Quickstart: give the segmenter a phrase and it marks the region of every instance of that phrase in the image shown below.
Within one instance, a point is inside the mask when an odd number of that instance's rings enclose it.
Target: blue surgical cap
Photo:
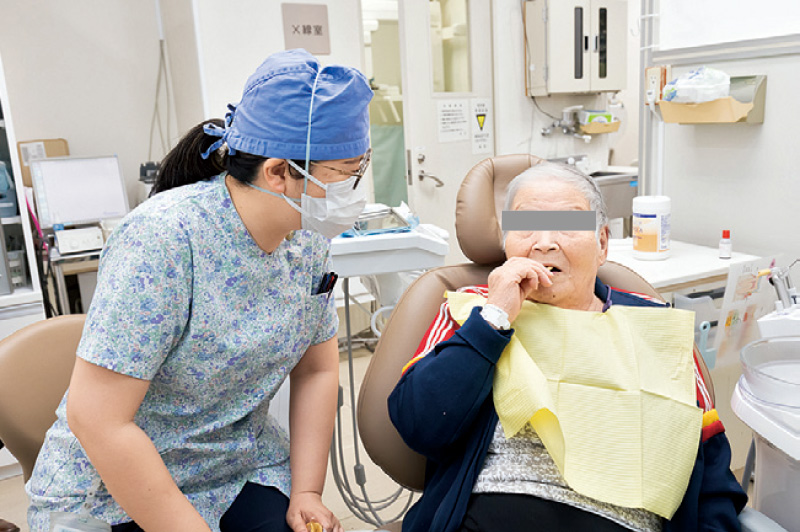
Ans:
[[[303,48],[274,53],[266,59],[248,79],[240,103],[235,106],[230,105],[224,130],[209,123],[205,128],[206,134],[222,137],[203,154],[204,158],[226,142],[232,155],[237,151],[273,158],[308,160],[327,160],[352,158],[363,154],[369,148],[369,128],[368,105],[373,95],[365,76],[356,69],[342,66],[323,66]]]

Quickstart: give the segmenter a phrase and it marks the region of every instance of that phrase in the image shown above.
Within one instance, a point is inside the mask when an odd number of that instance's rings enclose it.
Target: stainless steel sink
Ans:
[[[634,167],[611,167],[606,170],[593,172],[589,175],[594,178],[600,189],[607,207],[609,219],[622,218],[624,222],[623,237],[631,236],[632,212],[632,202],[638,191],[638,169]],[[570,165],[574,165],[576,161],[584,160],[587,155],[573,155],[567,157],[552,159],[548,161]]]
[[[631,174],[619,173],[621,172],[607,171],[597,171],[590,174],[591,177],[596,177],[619,176],[626,176]]]
[[[637,194],[638,176],[634,174],[610,171],[600,171],[589,174],[594,178],[600,189],[607,206],[609,219],[618,218],[622,218],[629,219],[632,215],[632,200]]]

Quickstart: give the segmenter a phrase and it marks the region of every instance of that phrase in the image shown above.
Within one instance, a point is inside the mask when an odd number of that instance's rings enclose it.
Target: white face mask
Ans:
[[[353,176],[343,181],[325,184],[320,181],[288,159],[289,164],[301,173],[307,181],[311,180],[327,193],[324,197],[313,197],[303,193],[300,200],[290,198],[283,194],[278,194],[250,183],[249,186],[278,197],[282,197],[291,207],[301,213],[302,228],[317,232],[330,239],[352,228],[354,224],[366,205],[366,187],[352,188],[357,178]]]

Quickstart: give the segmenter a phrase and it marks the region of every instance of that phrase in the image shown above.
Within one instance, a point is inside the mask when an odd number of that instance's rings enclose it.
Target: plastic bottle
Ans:
[[[719,259],[731,259],[732,253],[732,243],[730,237],[730,230],[723,230],[722,234],[722,238],[719,242]]]
[[[666,196],[639,196],[634,198],[632,211],[633,217],[633,257],[642,260],[664,260],[670,255],[670,244],[671,222],[670,218],[671,202],[670,198]]]

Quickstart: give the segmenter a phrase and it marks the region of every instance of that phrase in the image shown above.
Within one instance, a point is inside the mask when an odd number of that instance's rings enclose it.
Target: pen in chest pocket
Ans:
[[[333,289],[338,279],[338,275],[334,272],[329,272],[324,274],[319,284],[317,289],[316,294],[330,293]]]

